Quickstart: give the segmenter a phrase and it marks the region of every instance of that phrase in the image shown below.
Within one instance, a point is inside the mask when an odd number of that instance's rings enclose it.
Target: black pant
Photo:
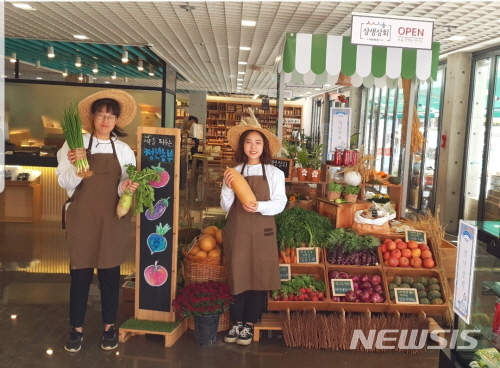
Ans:
[[[71,278],[70,299],[70,325],[75,328],[83,326],[85,317],[90,286],[92,282],[94,270],[93,268],[87,268],[83,269],[70,269]],[[112,268],[97,270],[100,287],[101,295],[102,318],[104,324],[115,324],[118,307],[120,282],[120,265]]]
[[[194,145],[191,149],[191,156],[195,154],[198,154],[199,143],[199,139],[195,138],[190,138],[194,141]]]
[[[230,317],[233,324],[237,324],[237,322],[250,323],[257,323],[263,307],[267,291],[260,291],[249,290],[242,293],[233,296],[235,300],[234,299],[234,303],[230,307]]]

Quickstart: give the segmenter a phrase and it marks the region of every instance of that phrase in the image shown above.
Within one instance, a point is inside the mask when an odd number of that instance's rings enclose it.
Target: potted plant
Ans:
[[[326,144],[315,144],[312,149],[311,153],[311,157],[309,160],[308,166],[311,168],[308,174],[308,180],[312,182],[319,182],[321,178],[321,170],[323,150]]]
[[[181,289],[172,303],[173,309],[177,316],[181,318],[194,317],[194,324],[195,338],[200,345],[214,345],[217,335],[217,331],[220,315],[227,310],[233,301],[233,297],[229,294],[229,287],[227,283],[223,282],[219,282],[209,281],[210,282],[192,283],[187,285]]]
[[[343,196],[346,201],[351,203],[355,203],[356,201],[361,188],[360,186],[346,185],[344,188],[343,192]]]
[[[308,176],[309,170],[308,165],[309,167],[309,160],[310,160],[308,151],[304,148],[302,148],[297,154],[297,172],[298,180],[301,181],[306,181]]]
[[[327,190],[327,197],[329,201],[333,201],[340,198],[343,187],[341,184],[332,181],[328,183]]]

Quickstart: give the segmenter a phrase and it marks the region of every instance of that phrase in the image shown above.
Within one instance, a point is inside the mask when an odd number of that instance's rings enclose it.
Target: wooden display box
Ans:
[[[330,201],[325,197],[317,197],[318,209],[318,213],[323,216],[327,217],[333,225],[337,228],[351,228],[354,220],[354,215],[356,211],[361,210],[368,209],[372,206],[371,202],[359,200],[355,203],[341,203],[341,204]]]
[[[385,268],[384,271],[385,272],[386,288],[388,291],[388,286],[397,275],[401,277],[408,276],[414,278],[422,276],[428,278],[433,277],[438,279],[441,289],[440,293],[441,293],[444,304],[440,305],[435,305],[417,304],[413,305],[403,304],[397,304],[391,300],[389,300],[389,312],[412,313],[419,313],[422,311],[429,315],[443,315],[448,309],[448,299],[450,296],[445,293],[443,285],[447,281],[442,279],[440,273],[431,269],[419,269]]]
[[[443,239],[441,246],[441,251],[442,267],[445,273],[445,277],[448,279],[455,279],[456,264],[457,252],[457,247],[451,243]]]
[[[379,249],[374,250],[374,252],[378,258],[378,263],[380,263],[376,266],[358,265],[342,265],[330,264],[328,261],[328,254],[329,248],[325,248],[323,249],[324,253],[323,257],[325,266],[330,267],[340,266],[341,267],[347,267],[364,270],[365,269],[382,269],[383,259],[381,258],[381,254]]]
[[[0,222],[35,222],[41,220],[42,214],[42,184],[40,184],[39,179],[32,181],[5,181],[5,189],[3,193],[0,193]]]
[[[299,310],[312,310],[313,308],[319,311],[327,311],[330,298],[329,287],[325,284],[325,301],[276,301],[271,298],[269,293],[268,300],[268,305],[267,309],[270,311],[285,311],[288,309],[292,311]],[[326,283],[325,268],[323,264],[315,265],[305,265],[300,264],[291,266],[291,275],[296,276],[308,274],[314,276],[315,280],[320,280]]]
[[[373,267],[351,266],[340,266],[330,265],[326,267],[326,278],[327,278],[329,294],[332,295],[331,284],[328,275],[328,271],[334,271],[345,272],[349,274],[349,276],[357,276],[366,275],[370,276],[375,275],[379,275],[382,280],[381,284],[383,289],[384,294],[383,294],[385,301],[382,303],[371,303],[349,302],[333,302],[330,296],[328,310],[331,311],[341,311],[342,309],[348,312],[363,312],[367,311],[374,312],[387,312],[389,309],[389,294],[387,286],[388,285],[385,279],[385,275],[381,268]]]

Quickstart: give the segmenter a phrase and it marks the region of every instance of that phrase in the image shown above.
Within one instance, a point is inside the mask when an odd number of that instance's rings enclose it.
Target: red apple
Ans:
[[[164,284],[167,280],[168,278],[168,273],[166,269],[162,266],[161,265],[157,265],[158,261],[156,261],[154,265],[151,265],[145,268],[144,272],[144,276],[147,283],[151,286],[160,286]]]

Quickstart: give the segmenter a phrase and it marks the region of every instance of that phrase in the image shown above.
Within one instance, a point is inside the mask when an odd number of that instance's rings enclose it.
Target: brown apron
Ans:
[[[130,244],[131,236],[130,231],[132,211],[119,220],[116,214],[116,209],[119,199],[117,190],[121,177],[122,169],[117,158],[114,144],[111,139],[113,154],[90,154],[93,137],[91,137],[87,151],[87,156],[90,168],[94,174],[81,182],[68,202],[71,202],[66,212],[65,218],[70,259],[72,269],[91,268],[97,268],[102,269],[115,267],[123,263],[126,259],[130,250]]]
[[[265,216],[260,213],[249,213],[244,210],[240,201],[236,197],[227,217],[227,221],[222,231],[224,251],[227,261],[227,267],[228,281],[232,295],[236,295],[248,290],[272,290],[281,288],[279,269],[278,254],[276,235],[276,226],[274,216]],[[264,166],[263,168],[264,176],[250,176],[245,178],[248,182],[258,201],[266,201],[270,199],[270,193],[268,181],[266,180]]]

